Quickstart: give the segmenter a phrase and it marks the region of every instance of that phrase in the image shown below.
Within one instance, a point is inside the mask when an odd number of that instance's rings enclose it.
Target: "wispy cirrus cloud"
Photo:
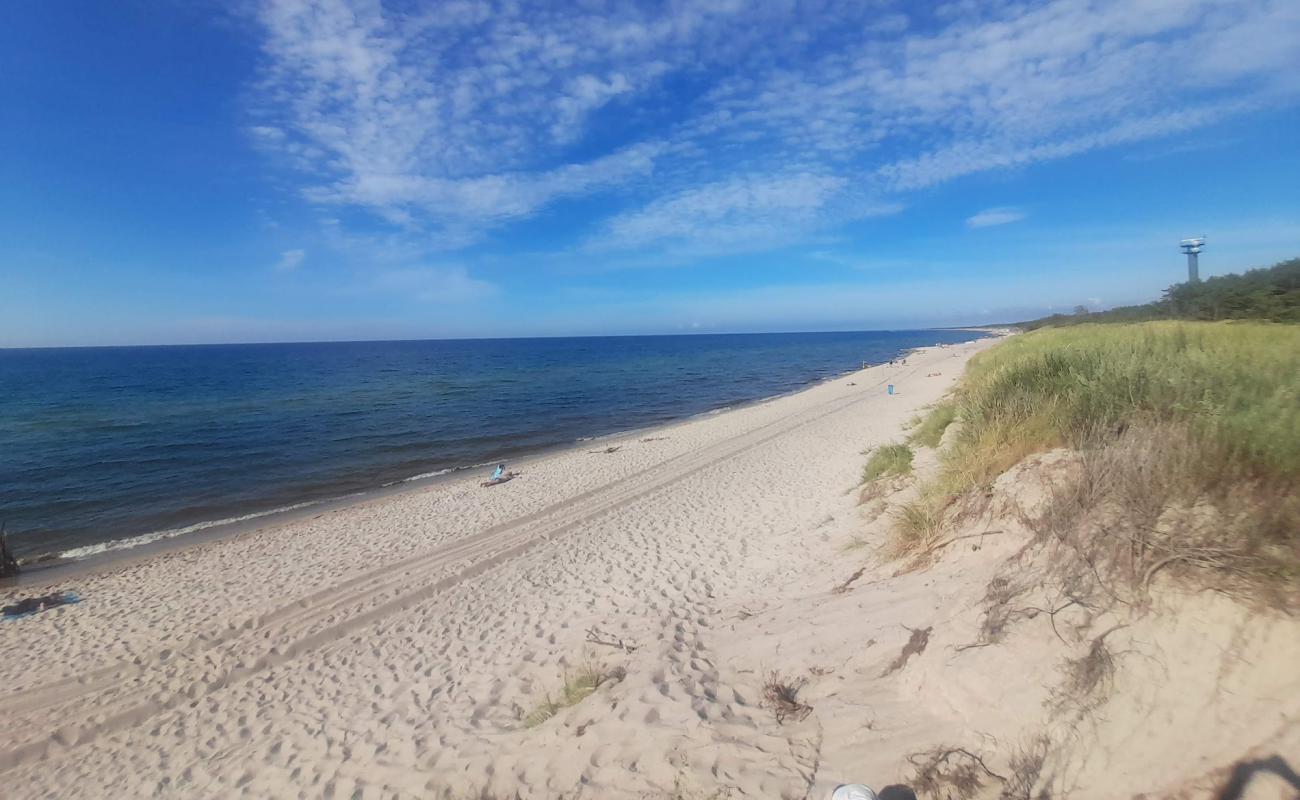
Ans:
[[[587,244],[589,251],[634,250],[652,246],[665,247],[678,253],[701,256],[769,249],[816,231],[827,214],[843,219],[888,215],[902,208],[896,204],[872,203],[848,207],[847,178],[831,175],[798,173],[771,175],[746,175],[693,187],[654,200],[644,206],[610,217]],[[781,220],[780,227],[773,225],[773,220]]]
[[[297,270],[303,262],[306,256],[305,250],[301,249],[290,249],[282,252],[280,258],[274,266],[274,270],[278,272],[289,272]]]
[[[966,225],[970,228],[978,228],[998,226],[1016,222],[1023,220],[1026,214],[1019,209],[1011,207],[994,207],[979,212],[966,219]]]
[[[1055,0],[1043,3],[952,3],[931,14],[899,4],[817,0],[788,4],[629,4],[589,11],[579,3],[544,7],[489,0],[442,3],[426,13],[378,0],[264,0],[258,11],[266,63],[248,136],[301,173],[304,198],[325,207],[366,209],[407,236],[458,247],[499,226],[534,216],[560,201],[608,195],[611,199],[575,222],[586,251],[653,250],[706,253],[729,247],[778,247],[901,204],[912,192],[979,172],[1007,170],[1199,128],[1255,110],[1292,104],[1300,94],[1300,7],[1288,0]]]

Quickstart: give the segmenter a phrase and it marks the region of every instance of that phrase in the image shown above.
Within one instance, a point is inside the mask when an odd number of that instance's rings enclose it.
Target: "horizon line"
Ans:
[[[96,344],[0,346],[0,351],[110,349],[185,347],[218,347],[317,344],[338,344],[479,341],[519,341],[545,339],[655,338],[693,336],[747,336],[843,333],[881,333],[935,331],[982,331],[992,328],[1011,327],[1017,323],[995,323],[989,324],[903,328],[744,331],[685,331],[673,333],[631,333],[513,336],[488,336],[351,339],[310,339],[275,341],[225,342],[190,342],[115,344]]]

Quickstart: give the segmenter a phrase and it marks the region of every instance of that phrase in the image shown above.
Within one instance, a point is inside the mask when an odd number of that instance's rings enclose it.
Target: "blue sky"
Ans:
[[[1148,300],[1185,273],[1177,239],[1205,233],[1204,275],[1269,264],[1300,253],[1300,5],[1292,0],[1157,0],[907,3],[884,0],[661,3],[287,0],[223,2],[14,3],[0,34],[0,346],[920,327],[1011,320],[1083,303],[1097,307]]]

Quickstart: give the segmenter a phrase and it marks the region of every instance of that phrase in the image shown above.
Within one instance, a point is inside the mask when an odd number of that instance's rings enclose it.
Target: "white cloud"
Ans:
[[[369,210],[417,238],[461,246],[495,226],[533,216],[559,200],[614,192],[610,218],[586,233],[590,246],[710,251],[719,247],[779,245],[895,205],[916,190],[982,171],[1025,168],[1036,163],[1191,130],[1255,110],[1294,104],[1300,93],[1300,6],[1292,0],[1052,0],[1036,4],[951,2],[930,19],[913,21],[888,2],[713,3],[658,6],[579,4],[538,7],[499,0],[445,2],[424,13],[378,0],[262,0],[259,13],[267,62],[248,129],[251,138],[301,171],[311,203]]]
[[[982,211],[970,217],[966,221],[967,226],[971,228],[979,228],[1002,225],[1019,221],[1024,219],[1026,215],[1023,211],[1010,207],[994,207]]]
[[[280,272],[290,272],[298,269],[304,261],[306,253],[303,249],[292,249],[282,252],[279,260],[274,266],[275,271]]]
[[[1123,158],[1127,161],[1142,162],[1174,157],[1185,157],[1212,150],[1228,147],[1239,143],[1239,137],[1215,137],[1213,138],[1199,138],[1170,144],[1165,142],[1157,146],[1128,154]]]
[[[915,157],[905,158],[882,167],[877,174],[893,189],[903,191],[923,188],[974,173],[997,169],[1016,169],[1040,162],[1059,159],[1097,149],[1150,139],[1200,127],[1250,109],[1250,100],[1234,100],[1129,120],[1106,129],[1037,143],[1020,143],[1005,139],[958,141]]]
[[[869,34],[897,34],[908,29],[910,25],[910,19],[903,13],[888,13],[866,24],[865,31]]]
[[[695,33],[740,9],[707,11],[684,9],[667,16],[648,11],[586,12],[565,6],[554,10],[522,9],[510,3],[449,3],[420,16],[386,8],[376,0],[267,0],[259,7],[269,65],[250,134],[262,144],[274,144],[311,179],[306,196],[315,202],[415,213],[438,225],[480,227],[531,214],[556,199],[619,185],[648,171],[659,149],[652,141],[629,141],[592,156],[568,157],[561,147],[581,135],[588,118],[618,98],[648,87],[668,70],[661,55],[694,40]],[[692,53],[680,52],[678,60],[689,61]]]
[[[423,302],[446,304],[474,302],[497,294],[497,287],[489,282],[471,277],[463,265],[441,267],[425,267],[387,270],[378,274],[375,285],[381,290],[400,293],[405,296]]]
[[[248,135],[256,141],[262,143],[270,144],[274,143],[277,144],[283,141],[285,137],[284,131],[274,126],[254,125],[247,128]]]
[[[686,245],[701,255],[717,252],[747,251],[775,246],[789,241],[790,236],[814,228],[821,217],[843,192],[848,182],[842,177],[809,174],[744,176],[691,188],[673,195],[660,198],[639,209],[614,216],[605,225],[601,233],[587,245],[592,250],[622,250],[669,244]]]

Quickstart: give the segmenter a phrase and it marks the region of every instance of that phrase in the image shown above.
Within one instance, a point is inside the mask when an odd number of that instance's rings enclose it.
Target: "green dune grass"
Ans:
[[[1042,330],[1011,338],[972,359],[955,397],[955,411],[963,426],[942,458],[939,474],[899,516],[893,550],[901,555],[923,551],[941,535],[944,512],[961,496],[977,495],[1006,470],[1031,454],[1062,447],[1080,452],[1083,466],[1074,484],[1059,487],[1045,520],[1060,537],[1100,514],[1109,514],[1110,546],[1128,548],[1130,577],[1151,578],[1147,571],[1171,564],[1199,567],[1240,578],[1246,583],[1296,586],[1300,578],[1300,400],[1300,326],[1252,322],[1222,323],[1161,321],[1136,324],[1094,324]],[[1080,551],[1105,546],[1106,536],[1080,544]]]
[[[957,487],[991,479],[1029,453],[1059,446],[1083,447],[1111,437],[1134,425],[1171,424],[1186,428],[1207,454],[1205,468],[1218,475],[1227,471],[1259,479],[1295,478],[1300,471],[1300,327],[1262,323],[1153,322],[1140,324],[1079,326],[1067,329],[1050,329],[1012,338],[971,360],[959,394],[958,413],[964,424],[945,467]]]
[[[909,444],[934,448],[938,446],[945,431],[956,418],[957,411],[956,404],[950,401],[945,401],[934,406],[919,422],[908,438]]]
[[[912,469],[913,452],[908,446],[901,444],[891,444],[880,447],[873,452],[864,468],[862,478],[865,483],[881,478],[907,474]]]

